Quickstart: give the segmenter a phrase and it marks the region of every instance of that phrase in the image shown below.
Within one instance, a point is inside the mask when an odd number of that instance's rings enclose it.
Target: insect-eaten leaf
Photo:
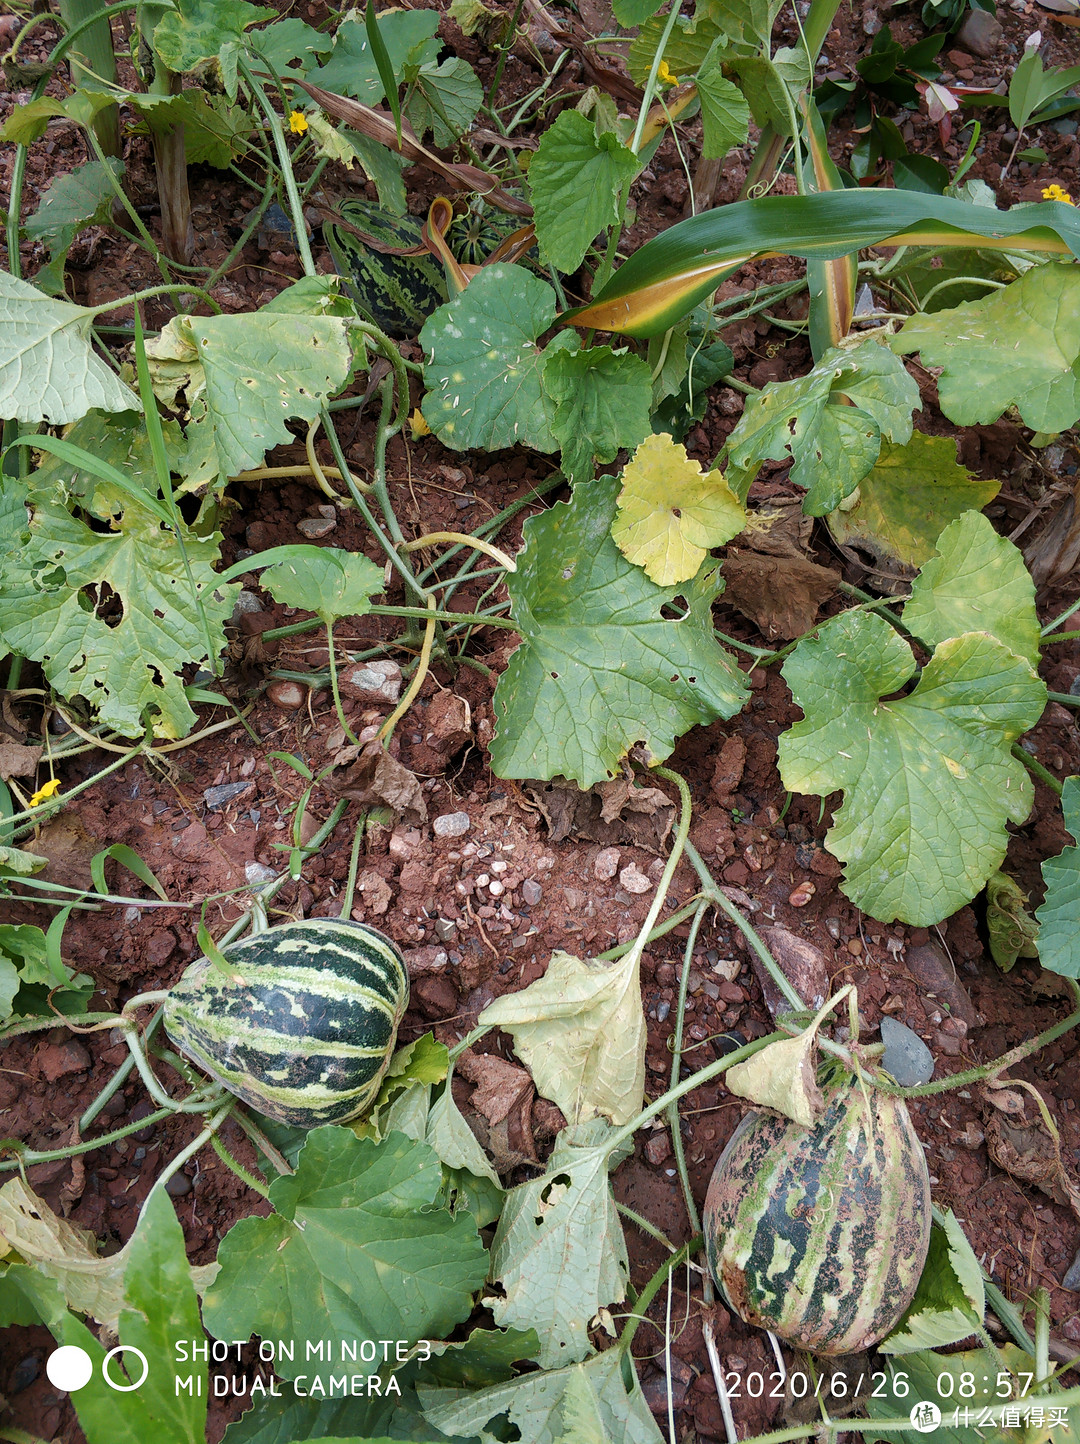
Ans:
[[[506,1029],[513,1036],[517,1053],[531,1070],[538,1092],[555,1102],[571,1124],[602,1114],[616,1124],[624,1124],[640,1112],[644,1095],[646,1027],[640,996],[639,959],[631,953],[617,963],[604,963],[555,951],[543,976],[524,989],[497,999],[481,1014],[480,1024]]]
[[[678,737],[692,726],[735,715],[748,696],[741,671],[715,640],[711,612],[718,585],[714,572],[676,588],[660,588],[621,554],[609,535],[616,514],[617,478],[603,477],[524,525],[525,545],[507,582],[514,620],[522,638],[495,690],[497,730],[490,747],[493,768],[500,777],[549,779],[560,774],[586,788],[613,775],[629,749],[642,740],[656,759],[668,757]],[[683,614],[677,618],[662,615],[682,596]]]
[[[1033,267],[1006,288],[948,310],[910,318],[890,344],[899,355],[919,350],[924,365],[944,368],[937,382],[941,409],[953,421],[963,426],[993,422],[1010,406],[1016,406],[1026,426],[1049,433],[1063,432],[1080,417],[1080,274],[1075,266],[1050,264]]]
[[[719,470],[704,474],[698,463],[688,458],[685,448],[666,434],[647,436],[623,471],[617,518],[612,527],[612,538],[625,557],[642,568],[657,585],[667,586],[694,578],[709,548],[723,545],[746,527],[746,512]]]
[[[952,437],[933,437],[917,431],[902,445],[884,440],[873,468],[861,479],[853,504],[832,512],[827,518],[830,531],[840,545],[866,551],[878,565],[903,572],[923,565],[932,555],[942,529],[966,511],[983,509],[997,494],[1001,483],[976,478],[956,460],[956,443]]]
[[[1038,955],[1042,967],[1067,977],[1080,978],[1080,846],[1067,847],[1056,857],[1046,860],[1041,867],[1046,897],[1034,916],[1039,924]],[[1062,802],[1065,828],[1075,838],[1080,838],[1080,776],[1071,776],[1063,782]]]
[[[779,739],[779,764],[785,788],[822,796],[842,788],[846,796],[826,840],[830,851],[848,865],[841,890],[865,912],[884,923],[897,918],[916,926],[931,926],[970,901],[1003,859],[1008,840],[1005,823],[1025,820],[1034,795],[1025,768],[1010,755],[1013,741],[1036,723],[1045,704],[1045,686],[1028,663],[985,632],[969,632],[940,642],[913,692],[894,699],[916,671],[910,647],[882,617],[852,610],[826,622],[814,638],[802,639],[782,671],[805,718]]]
[[[833,347],[805,376],[771,386],[749,400],[727,444],[732,463],[746,475],[745,486],[738,487],[743,497],[762,460],[792,460],[790,480],[807,491],[803,511],[817,517],[834,510],[857,486],[878,460],[882,437],[903,445],[912,435],[912,411],[921,405],[917,384],[887,348],[869,340],[853,350]]]

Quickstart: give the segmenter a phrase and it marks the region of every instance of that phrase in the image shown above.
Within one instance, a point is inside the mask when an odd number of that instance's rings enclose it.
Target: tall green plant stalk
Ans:
[[[94,78],[116,85],[117,73],[110,20],[103,15],[89,24],[84,24],[103,8],[98,0],[59,0],[59,11],[66,30],[83,25],[78,41],[68,52],[72,83],[77,86],[89,79],[92,85]],[[108,156],[122,159],[118,106],[111,105],[99,111],[92,121],[91,126],[103,152]]]

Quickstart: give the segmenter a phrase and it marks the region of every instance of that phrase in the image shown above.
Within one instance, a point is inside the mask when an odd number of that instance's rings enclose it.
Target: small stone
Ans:
[[[303,685],[294,681],[279,679],[270,684],[266,693],[267,697],[274,705],[283,710],[299,710],[304,704],[308,695],[308,689]]]
[[[50,1045],[41,1051],[35,1059],[35,1070],[49,1082],[54,1082],[67,1075],[87,1071],[92,1065],[91,1055],[83,1044],[74,1039],[69,1039],[62,1043]]]
[[[299,520],[296,524],[296,528],[302,535],[310,540],[315,540],[323,538],[336,528],[336,519],[321,517],[307,517]]]
[[[1069,1291],[1080,1293],[1080,1250],[1062,1280],[1062,1286]]]
[[[231,620],[236,625],[241,616],[247,613],[258,613],[262,611],[262,603],[256,594],[244,588],[238,595],[235,602]]]
[[[456,812],[436,817],[432,824],[434,835],[441,838],[454,838],[463,836],[470,830],[471,822],[468,814],[464,812]]]
[[[375,698],[393,703],[397,702],[401,693],[402,677],[401,670],[397,663],[387,660],[376,660],[343,674],[341,680],[342,691],[361,694],[366,701]]]
[[[165,1190],[170,1196],[175,1198],[184,1197],[192,1191],[192,1180],[182,1170],[170,1176],[165,1185]]]
[[[502,860],[495,860],[490,865],[491,872],[497,875],[503,875],[508,869],[508,863]]]
[[[826,930],[831,938],[835,941],[839,941],[841,934],[841,927],[840,920],[835,917],[827,917],[825,921]]]
[[[619,880],[621,885],[628,893],[640,895],[651,891],[653,886],[650,880],[638,867],[636,863],[630,862],[619,874]]]
[[[249,781],[227,783],[205,789],[203,795],[206,806],[212,811],[220,809],[252,790],[254,784]]]
[[[491,895],[497,897],[502,895],[505,891],[505,884],[496,878],[491,881],[489,887],[489,891]]]
[[[967,14],[955,37],[956,47],[981,58],[990,58],[996,55],[1001,48],[1004,38],[1004,30],[1000,21],[992,14],[986,11],[972,9]]]
[[[530,878],[525,880],[522,886],[522,896],[526,905],[533,906],[539,903],[542,897],[542,888],[537,882]]]
[[[645,1146],[645,1155],[648,1162],[654,1166],[660,1166],[671,1157],[672,1150],[669,1133],[665,1128],[652,1132]]]
[[[579,889],[566,886],[563,890],[567,907],[574,913],[581,911],[585,906],[588,899],[586,893]]]
[[[794,907],[803,907],[808,905],[815,894],[816,890],[815,885],[805,880],[793,890],[788,899],[789,904]]]
[[[619,867],[620,857],[619,848],[610,847],[602,850],[598,853],[594,861],[593,868],[594,875],[598,880],[607,881],[615,877]]]
[[[436,918],[433,925],[435,934],[442,943],[449,943],[457,937],[457,924],[453,920]]]
[[[249,885],[257,885],[273,881],[277,874],[273,869],[266,865],[256,861],[245,864],[245,878]]]
[[[929,1049],[919,1036],[905,1025],[890,1017],[884,1016],[881,1021],[880,1030],[885,1049],[881,1062],[883,1068],[890,1073],[900,1087],[918,1086],[931,1080],[934,1072],[934,1059]]]

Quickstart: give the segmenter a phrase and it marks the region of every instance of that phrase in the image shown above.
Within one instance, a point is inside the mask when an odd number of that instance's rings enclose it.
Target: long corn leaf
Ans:
[[[679,223],[638,250],[587,305],[563,314],[562,323],[649,338],[663,333],[713,291],[727,277],[751,260],[778,255],[834,259],[873,245],[964,246],[1080,257],[1080,209],[1056,201],[996,211],[951,198],[891,189],[832,192],[798,197],[765,197],[710,210]]]

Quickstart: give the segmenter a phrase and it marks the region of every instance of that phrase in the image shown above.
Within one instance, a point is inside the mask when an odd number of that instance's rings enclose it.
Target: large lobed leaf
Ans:
[[[363,1338],[409,1340],[441,1336],[470,1313],[473,1293],[484,1280],[488,1260],[471,1215],[450,1213],[434,1205],[443,1182],[438,1157],[432,1149],[394,1132],[379,1144],[357,1139],[347,1128],[321,1127],[308,1134],[295,1173],[272,1182],[269,1198],[276,1211],[268,1218],[250,1217],[235,1224],[219,1249],[220,1274],[204,1300],[204,1320],[216,1337],[247,1338],[254,1332],[265,1338],[309,1340]],[[333,1364],[301,1359],[277,1364],[284,1377],[326,1372]]]
[[[911,694],[884,702],[910,680],[916,667],[908,644],[880,616],[851,611],[831,620],[797,647],[782,671],[805,718],[780,738],[779,763],[785,787],[824,796],[841,788],[846,796],[827,838],[829,850],[849,865],[841,889],[864,911],[883,922],[897,918],[922,927],[940,921],[972,898],[1003,859],[1008,841],[1005,823],[1025,820],[1034,795],[1024,767],[1009,754],[1012,741],[1036,723],[1045,703],[1045,687],[1028,663],[985,632],[970,632],[941,642]]]
[[[714,639],[710,607],[718,587],[713,573],[680,588],[658,586],[621,554],[609,535],[616,512],[617,478],[604,477],[525,525],[525,545],[507,582],[514,619],[523,639],[497,686],[494,703],[498,728],[491,744],[492,769],[503,778],[549,778],[561,774],[585,788],[612,775],[630,747],[643,740],[657,759],[668,757],[678,737],[694,725],[734,716],[748,696],[740,670]],[[675,620],[661,614],[681,594],[687,602],[683,615]]]
[[[597,135],[595,125],[576,110],[566,110],[545,131],[528,170],[528,185],[534,209],[537,238],[544,258],[559,271],[570,273],[577,270],[596,235],[619,221],[621,197],[642,167],[642,161],[612,131]]]
[[[1080,269],[1074,265],[1035,266],[1004,289],[946,311],[911,317],[891,344],[901,355],[918,350],[925,365],[944,368],[938,382],[941,410],[960,426],[994,422],[1009,406],[1016,406],[1024,422],[1035,430],[1060,433],[1080,418]]]

